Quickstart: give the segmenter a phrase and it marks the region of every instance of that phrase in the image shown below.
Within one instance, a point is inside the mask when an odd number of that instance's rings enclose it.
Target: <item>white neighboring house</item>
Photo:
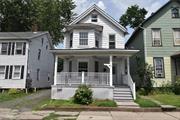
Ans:
[[[39,88],[50,87],[53,83],[54,58],[53,54],[49,52],[49,49],[52,49],[52,45],[49,33],[47,32],[0,32],[0,89],[17,88],[25,89],[26,88]]]
[[[115,20],[96,5],[93,5],[88,9],[80,15],[71,23],[65,27],[64,40],[64,49],[54,49],[50,51],[55,54],[55,63],[54,80],[54,84],[52,87],[52,99],[68,99],[74,95],[75,91],[80,84],[86,84],[91,85],[94,94],[94,98],[104,99],[125,100],[131,100],[135,99],[135,84],[132,80],[129,71],[129,57],[138,52],[138,50],[129,50],[125,49],[125,36],[128,31]],[[63,72],[57,72],[57,64],[58,58],[64,59]],[[124,97],[123,94],[117,94],[122,92],[126,92]]]

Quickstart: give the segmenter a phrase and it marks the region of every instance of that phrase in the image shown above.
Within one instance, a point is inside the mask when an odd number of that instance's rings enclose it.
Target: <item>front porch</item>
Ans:
[[[126,51],[121,52],[121,54],[117,54],[118,50],[107,54],[106,52],[101,53],[97,51],[94,55],[91,50],[91,52],[87,52],[83,54],[73,54],[73,52],[69,55],[67,51],[66,54],[58,53],[60,54],[56,53],[55,69],[54,76],[54,84],[52,87],[53,92],[52,95],[56,94],[56,98],[58,96],[56,92],[54,91],[64,91],[63,95],[71,94],[67,97],[61,96],[61,98],[67,98],[73,95],[75,91],[79,85],[84,84],[90,85],[93,90],[96,98],[113,99],[113,92],[114,88],[123,86],[124,87],[129,87],[134,100],[135,98],[136,100],[135,84],[132,79],[130,75],[129,64],[129,57],[136,51],[129,51],[129,54],[123,52],[128,52]],[[63,64],[63,71],[57,73],[58,59],[59,58],[63,59],[64,63]],[[69,50],[72,51],[74,50]]]

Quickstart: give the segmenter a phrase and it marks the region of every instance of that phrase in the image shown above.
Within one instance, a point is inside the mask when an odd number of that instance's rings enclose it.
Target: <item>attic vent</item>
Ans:
[[[97,16],[97,14],[92,14],[91,17],[91,22],[97,22],[98,21]]]

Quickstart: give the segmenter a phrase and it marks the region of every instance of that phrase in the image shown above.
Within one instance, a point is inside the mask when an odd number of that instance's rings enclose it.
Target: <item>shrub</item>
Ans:
[[[138,94],[141,95],[147,95],[148,94],[144,88],[141,88],[138,90]]]
[[[76,91],[75,94],[73,98],[74,98],[74,102],[80,104],[87,105],[91,104],[93,100],[92,96],[93,92],[92,91],[89,87],[90,86],[84,85],[80,85]]]
[[[176,77],[176,79],[175,83],[173,87],[173,91],[176,95],[180,95],[180,77]]]
[[[8,90],[8,94],[12,95],[13,94],[19,94],[21,91],[17,89],[13,88],[12,88]]]

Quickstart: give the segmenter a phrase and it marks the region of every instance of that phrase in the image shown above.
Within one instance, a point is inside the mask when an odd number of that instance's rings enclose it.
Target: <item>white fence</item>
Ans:
[[[93,86],[110,86],[109,77],[109,73],[105,73],[93,72],[59,72],[61,73],[57,73],[57,77],[56,81],[57,80],[56,84],[65,85],[70,85],[68,86],[76,85],[85,84]]]

